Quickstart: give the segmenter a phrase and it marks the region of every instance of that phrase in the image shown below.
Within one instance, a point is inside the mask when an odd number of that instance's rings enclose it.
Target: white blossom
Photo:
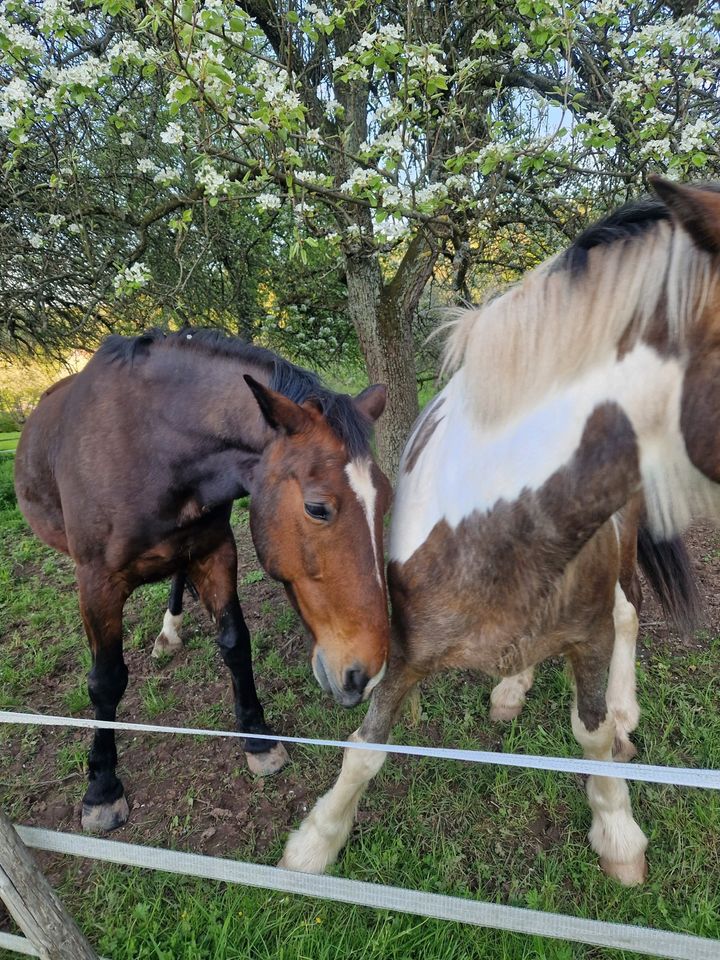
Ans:
[[[282,202],[280,197],[274,194],[265,192],[257,195],[255,201],[258,207],[263,210],[272,210],[279,209]]]
[[[707,137],[712,131],[711,125],[707,120],[699,119],[694,122],[686,125],[682,132],[680,143],[680,149],[684,152],[690,152],[701,149],[705,146]]]
[[[454,174],[447,177],[445,183],[448,189],[460,191],[466,190],[469,186],[469,182],[468,177],[463,174]]]
[[[142,287],[147,283],[151,276],[149,268],[142,262],[138,261],[120,271],[113,280],[113,285],[116,291],[120,291],[123,287],[130,286],[137,288]]]
[[[175,168],[165,167],[158,170],[153,179],[154,183],[162,185],[179,182],[181,178],[181,172]]]
[[[81,228],[79,224],[75,223],[71,223],[68,227],[68,231],[72,234],[77,235],[81,233]]]
[[[339,111],[343,108],[339,101],[333,98],[325,104],[325,112],[329,119],[334,120]]]
[[[160,134],[160,139],[163,143],[175,145],[183,143],[184,132],[180,124],[176,122],[171,122]]]
[[[368,169],[356,168],[348,179],[340,185],[340,191],[351,194],[367,186],[377,175],[373,170]]]
[[[0,34],[4,35],[12,46],[19,48],[24,54],[31,55],[40,55],[45,51],[42,42],[18,24],[12,23],[3,15],[0,15]]]
[[[307,3],[305,7],[305,14],[312,18],[313,23],[320,27],[330,26],[332,22],[330,17],[314,3]]]
[[[211,164],[208,162],[204,162],[197,175],[197,180],[209,196],[216,196],[227,183],[227,178]]]
[[[120,139],[122,145],[129,146],[132,144],[133,136],[132,132],[126,131],[120,134]]]
[[[642,144],[639,151],[644,155],[656,154],[662,157],[666,156],[670,154],[670,142],[668,137],[660,139],[655,139],[649,140]]]
[[[31,233],[28,238],[29,243],[33,248],[37,249],[41,248],[44,244],[43,238],[40,234],[36,233]]]
[[[9,104],[14,104],[18,106],[25,106],[30,103],[33,95],[32,90],[28,82],[24,79],[14,75],[9,82],[0,90],[0,101]]]
[[[57,228],[63,225],[65,221],[65,216],[58,214],[51,214],[49,217],[49,223],[52,228]]]
[[[512,51],[512,57],[515,62],[517,62],[528,59],[530,55],[530,48],[528,44],[520,41]]]
[[[0,113],[0,130],[13,130],[17,125],[21,119],[22,115],[19,108],[14,108],[16,109],[4,111]]]
[[[158,169],[156,164],[148,158],[139,158],[136,165],[139,172],[148,174],[153,173]]]
[[[146,52],[135,39],[128,38],[124,38],[117,41],[108,49],[107,54],[108,59],[110,62],[117,60],[123,63],[133,61],[143,61],[147,59]]]

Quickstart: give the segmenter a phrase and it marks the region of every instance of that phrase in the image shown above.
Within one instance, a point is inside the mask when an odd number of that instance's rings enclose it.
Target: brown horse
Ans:
[[[236,549],[230,525],[232,500],[250,492],[251,529],[259,560],[269,575],[281,582],[314,640],[313,669],[320,685],[347,707],[366,697],[383,674],[390,639],[383,568],[383,518],[391,498],[389,483],[372,460],[369,445],[370,428],[385,407],[385,387],[371,386],[354,399],[330,391],[313,375],[262,349],[212,331],[187,330],[169,335],[154,332],[135,338],[109,337],[82,371],[48,389],[25,426],[16,455],[15,479],[19,506],[37,535],[75,560],[81,611],[93,658],[88,687],[97,719],[113,720],[129,676],[122,654],[122,610],[136,586],[175,574],[175,604],[186,576],[217,623],[219,648],[232,677],[239,731],[269,734],[253,680],[249,632],[242,616],[236,590]],[[129,813],[123,787],[115,772],[117,760],[114,731],[96,730],[89,758],[89,786],[83,802],[83,827],[107,831],[124,823]],[[253,771],[270,774],[282,766],[287,755],[278,741],[247,740],[244,748]]]
[[[513,289],[478,310],[462,312],[449,342],[450,381],[421,417],[404,451],[393,512],[388,575],[394,615],[390,663],[355,739],[385,743],[404,697],[423,676],[452,667],[479,669],[491,675],[514,678],[494,695],[495,715],[514,715],[521,705],[535,664],[550,656],[565,655],[577,686],[571,726],[587,757],[600,760],[628,759],[635,751],[628,737],[640,718],[635,694],[634,659],[640,594],[636,566],[639,527],[648,572],[668,607],[681,619],[692,619],[693,579],[677,535],[694,514],[720,515],[720,186],[692,187],[654,180],[662,200],[631,204],[584,232],[566,252],[544,264]],[[339,778],[288,841],[282,865],[311,872],[322,870],[336,857],[350,832],[357,802],[385,757],[377,751],[347,750]],[[646,838],[632,816],[626,781],[591,775],[586,786],[592,813],[590,841],[605,871],[627,885],[644,880]]]

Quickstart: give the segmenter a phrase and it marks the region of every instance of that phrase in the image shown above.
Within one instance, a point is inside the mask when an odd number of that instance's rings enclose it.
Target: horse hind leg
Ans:
[[[168,601],[168,606],[164,616],[162,628],[155,641],[151,654],[155,660],[165,656],[172,656],[183,647],[183,643],[180,632],[183,617],[182,610],[183,594],[186,582],[186,573],[182,571],[175,574],[172,579]]]
[[[308,873],[321,873],[336,860],[352,829],[358,804],[370,781],[381,769],[387,757],[384,751],[347,748],[344,753],[341,771],[333,787],[318,800],[299,828],[290,834],[278,867]],[[358,742],[389,743],[392,726],[401,710],[406,697],[420,678],[404,664],[391,662],[385,676],[374,692],[363,725],[348,738]]]
[[[615,641],[610,665],[607,692],[606,696],[608,709],[615,719],[616,731],[612,754],[617,761],[626,762],[634,758],[637,753],[637,749],[630,739],[630,734],[637,728],[640,712],[636,694],[636,671],[635,666],[636,644],[638,632],[638,617],[636,609],[628,600],[619,583],[616,585],[613,615],[615,632]]]
[[[89,696],[94,706],[96,719],[114,721],[118,705],[127,686],[128,674],[122,651],[122,609],[128,594],[125,589],[118,589],[108,578],[89,570],[78,569],[78,580],[81,612],[92,653],[92,666],[88,679]],[[97,729],[95,733],[88,760],[89,784],[83,800],[81,824],[84,830],[92,832],[106,832],[123,825],[128,820],[129,810],[122,783],[116,775],[117,755],[114,729]]]
[[[592,813],[592,824],[588,836],[593,850],[599,855],[601,868],[625,886],[638,885],[645,880],[647,873],[645,854],[648,840],[632,816],[628,786],[625,780],[592,775],[587,780],[587,794]],[[616,736],[616,722],[613,713],[608,709],[605,694],[605,676],[611,653],[614,628],[609,617],[607,622],[592,640],[575,646],[569,655],[576,681],[576,697],[572,710],[572,727],[575,738],[583,748],[584,756],[589,759],[608,761],[613,759],[613,746]]]
[[[516,718],[521,712],[526,700],[526,695],[532,686],[534,679],[534,668],[532,666],[515,675],[504,678],[493,688],[490,697],[491,702],[490,715],[490,720],[506,722]]]

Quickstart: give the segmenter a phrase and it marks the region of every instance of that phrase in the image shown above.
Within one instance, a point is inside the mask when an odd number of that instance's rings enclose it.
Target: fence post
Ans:
[[[64,907],[61,901],[44,876],[31,853],[23,843],[6,815],[0,809],[0,895],[16,922],[33,946],[37,949],[42,960],[98,960],[97,956]]]

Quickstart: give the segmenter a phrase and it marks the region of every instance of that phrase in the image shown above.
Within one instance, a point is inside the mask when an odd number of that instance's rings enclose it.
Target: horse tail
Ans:
[[[638,562],[650,586],[660,602],[667,619],[683,634],[690,634],[696,630],[701,620],[703,605],[690,557],[684,542],[680,537],[664,540],[655,540],[647,526],[641,524],[638,531]]]

